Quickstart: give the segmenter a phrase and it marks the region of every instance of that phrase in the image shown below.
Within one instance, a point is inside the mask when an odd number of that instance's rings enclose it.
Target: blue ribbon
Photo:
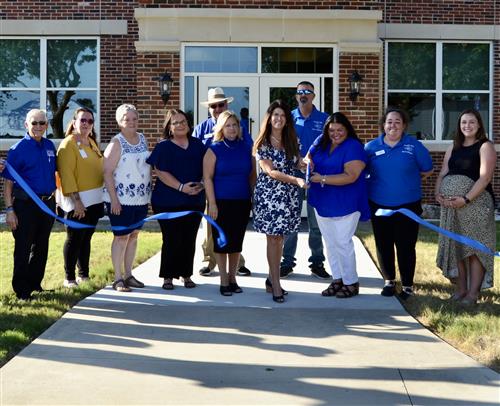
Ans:
[[[115,231],[121,231],[129,229],[133,229],[141,226],[146,222],[157,220],[165,220],[177,218],[192,214],[199,214],[208,221],[212,226],[216,228],[219,233],[217,240],[220,247],[224,247],[227,243],[225,235],[223,231],[217,223],[209,216],[199,211],[183,211],[179,212],[165,212],[150,216],[130,226],[112,226],[111,229]],[[17,172],[7,161],[4,161],[6,167],[12,177],[17,183],[37,205],[41,210],[58,221],[73,228],[94,228],[95,226],[84,224],[57,216],[38,196]]]
[[[381,216],[390,216],[397,212],[402,214],[410,218],[420,224],[449,238],[454,240],[465,245],[467,245],[477,250],[493,256],[500,257],[500,252],[496,252],[492,250],[488,247],[478,241],[462,235],[454,233],[450,231],[437,226],[424,220],[410,210],[403,208],[394,210],[384,209],[378,209],[374,215]]]
[[[310,162],[308,162],[306,168],[306,177],[305,175],[306,184],[310,185],[311,171],[311,167]]]

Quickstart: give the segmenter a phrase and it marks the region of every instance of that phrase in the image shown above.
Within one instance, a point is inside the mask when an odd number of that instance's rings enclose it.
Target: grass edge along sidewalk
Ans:
[[[54,289],[54,291],[40,294],[31,303],[19,303],[13,294],[10,285],[11,280],[13,239],[5,227],[0,227],[0,279],[0,367],[20,351],[58,319],[75,304],[111,282],[114,277],[110,259],[111,232],[97,231],[93,239],[93,247],[91,259],[91,281],[71,290],[60,287],[64,276],[62,268],[62,246],[64,242],[65,234],[62,227],[56,226],[52,235],[46,274],[43,285],[47,289]],[[403,303],[408,312],[422,324],[444,340],[481,363],[500,372],[500,349],[497,342],[500,332],[500,276],[498,271],[495,276],[495,288],[483,292],[482,299],[478,305],[472,308],[467,308],[447,300],[454,289],[435,266],[435,259],[437,248],[437,235],[421,227],[417,251],[416,296]],[[136,265],[141,263],[160,250],[161,245],[161,233],[145,230],[140,233]],[[373,259],[377,263],[372,232],[370,226],[362,222],[357,233]],[[500,224],[497,222],[497,245],[500,244]],[[495,264],[497,269],[500,261],[496,260]]]

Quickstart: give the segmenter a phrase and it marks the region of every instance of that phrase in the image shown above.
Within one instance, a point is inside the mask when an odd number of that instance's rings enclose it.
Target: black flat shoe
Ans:
[[[272,293],[272,285],[271,281],[267,278],[265,282],[266,290],[267,293]],[[288,292],[286,290],[282,289],[282,295],[288,295]]]
[[[225,286],[221,285],[220,288],[220,294],[224,296],[232,296],[232,292],[230,286]]]
[[[234,283],[229,283],[229,287],[231,292],[234,293],[242,293],[243,291],[236,282]]]

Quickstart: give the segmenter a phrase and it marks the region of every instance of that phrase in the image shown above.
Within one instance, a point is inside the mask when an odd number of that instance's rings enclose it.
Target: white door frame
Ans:
[[[257,136],[260,123],[259,110],[259,77],[246,75],[244,76],[199,76],[198,87],[199,102],[206,100],[206,96],[209,88],[222,87],[227,97],[231,96],[231,87],[248,87],[249,91],[249,121],[251,125],[251,133],[253,139]],[[198,122],[205,120],[204,114],[205,108],[198,103]],[[239,111],[234,112],[239,116]],[[229,109],[231,110],[231,105],[229,105]]]

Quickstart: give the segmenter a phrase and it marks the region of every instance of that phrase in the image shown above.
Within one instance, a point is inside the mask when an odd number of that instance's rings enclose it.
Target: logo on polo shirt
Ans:
[[[414,155],[415,146],[412,144],[405,144],[403,147],[403,151],[401,152],[406,153],[412,155]]]

